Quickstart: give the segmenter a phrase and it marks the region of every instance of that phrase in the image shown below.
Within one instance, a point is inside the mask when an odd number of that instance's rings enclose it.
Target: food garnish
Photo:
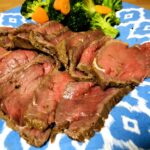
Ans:
[[[35,13],[34,11],[31,18],[35,21],[41,23],[41,24],[47,22],[49,19],[48,15],[44,8],[40,7],[38,7],[35,11]]]
[[[105,35],[107,35],[113,38],[115,38],[119,33],[118,28],[117,30],[114,26],[119,24],[120,22],[119,18],[116,15],[116,11],[120,10],[122,7],[122,1],[120,0],[44,0],[32,0],[34,1],[29,0],[25,0],[21,7],[21,14],[26,18],[30,18],[39,23],[41,23],[45,22],[49,20],[55,20],[70,28],[72,31],[76,31],[76,32],[80,31],[84,31],[92,29],[99,29],[103,31]]]

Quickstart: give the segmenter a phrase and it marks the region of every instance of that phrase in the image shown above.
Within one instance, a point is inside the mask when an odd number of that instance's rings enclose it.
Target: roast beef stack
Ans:
[[[42,25],[36,24],[25,24],[17,28],[5,27],[0,27],[0,117],[6,120],[8,126],[18,131],[21,136],[30,144],[38,147],[44,145],[48,139],[54,140],[57,133],[63,132],[71,138],[79,141],[83,141],[93,136],[95,132],[100,130],[111,109],[121,100],[121,98],[146,78],[150,76],[150,43],[146,43],[141,45],[137,45],[130,47],[127,44],[104,35],[100,30],[92,30],[85,32],[73,32],[59,23],[54,21],[50,21]]]

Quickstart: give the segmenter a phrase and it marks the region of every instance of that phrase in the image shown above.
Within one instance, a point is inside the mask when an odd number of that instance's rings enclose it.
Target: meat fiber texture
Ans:
[[[124,43],[106,36],[99,30],[92,30],[85,32],[76,33],[71,31],[66,27],[59,23],[54,21],[50,21],[42,25],[36,24],[25,24],[17,28],[4,27],[0,28],[0,114],[1,118],[5,119],[8,125],[12,128],[18,131],[21,136],[30,144],[38,147],[41,146],[50,138],[52,142],[57,134],[57,133],[62,132],[66,134],[71,138],[79,141],[83,141],[93,136],[95,132],[100,130],[103,126],[104,122],[112,108],[121,100],[121,98],[146,78],[150,76],[150,43],[146,43],[142,45],[138,45],[131,47]]]

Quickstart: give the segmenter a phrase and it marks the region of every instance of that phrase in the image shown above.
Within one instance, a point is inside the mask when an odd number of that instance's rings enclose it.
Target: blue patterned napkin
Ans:
[[[119,104],[114,107],[105,123],[105,124],[101,131],[96,133],[94,137],[84,143],[77,142],[68,138],[65,134],[59,134],[56,138],[54,143],[47,142],[44,146],[40,148],[36,148],[27,144],[23,139],[19,137],[18,133],[14,131],[7,127],[5,121],[0,120],[0,149],[3,150],[65,150],[113,150],[127,150],[150,149],[150,78],[145,80],[142,83],[126,96],[122,100]],[[125,42],[129,43],[129,45],[140,44],[145,42],[150,41],[150,10],[146,10],[133,5],[127,3],[123,3],[123,9],[116,14],[121,18],[121,24],[115,27],[120,30],[120,35],[118,38]],[[30,21],[23,18],[20,13],[20,6],[0,14],[0,26],[11,26],[16,27],[22,24]]]

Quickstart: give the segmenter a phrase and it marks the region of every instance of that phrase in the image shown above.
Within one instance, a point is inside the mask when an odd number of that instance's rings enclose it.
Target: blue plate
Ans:
[[[19,135],[18,133],[14,131],[7,127],[6,122],[0,119],[0,149],[3,150],[69,150],[113,150],[124,150],[131,149],[129,150],[146,149],[150,149],[150,78],[145,80],[137,87],[131,92],[121,100],[121,102],[113,108],[109,115],[108,119],[106,121],[104,126],[101,131],[96,133],[94,137],[84,143],[77,142],[68,138],[65,134],[59,134],[56,138],[54,143],[47,142],[44,146],[40,148],[36,148],[27,144]],[[145,10],[144,8],[140,8],[134,5],[127,3],[123,3],[123,9],[117,13],[121,20],[121,24],[115,27],[120,30],[120,35],[118,38],[125,42],[129,43],[130,46],[136,44],[140,44],[145,42],[150,41],[150,10]],[[11,26],[16,27],[22,24],[30,21],[22,17],[20,13],[20,6],[0,14],[0,26]]]

